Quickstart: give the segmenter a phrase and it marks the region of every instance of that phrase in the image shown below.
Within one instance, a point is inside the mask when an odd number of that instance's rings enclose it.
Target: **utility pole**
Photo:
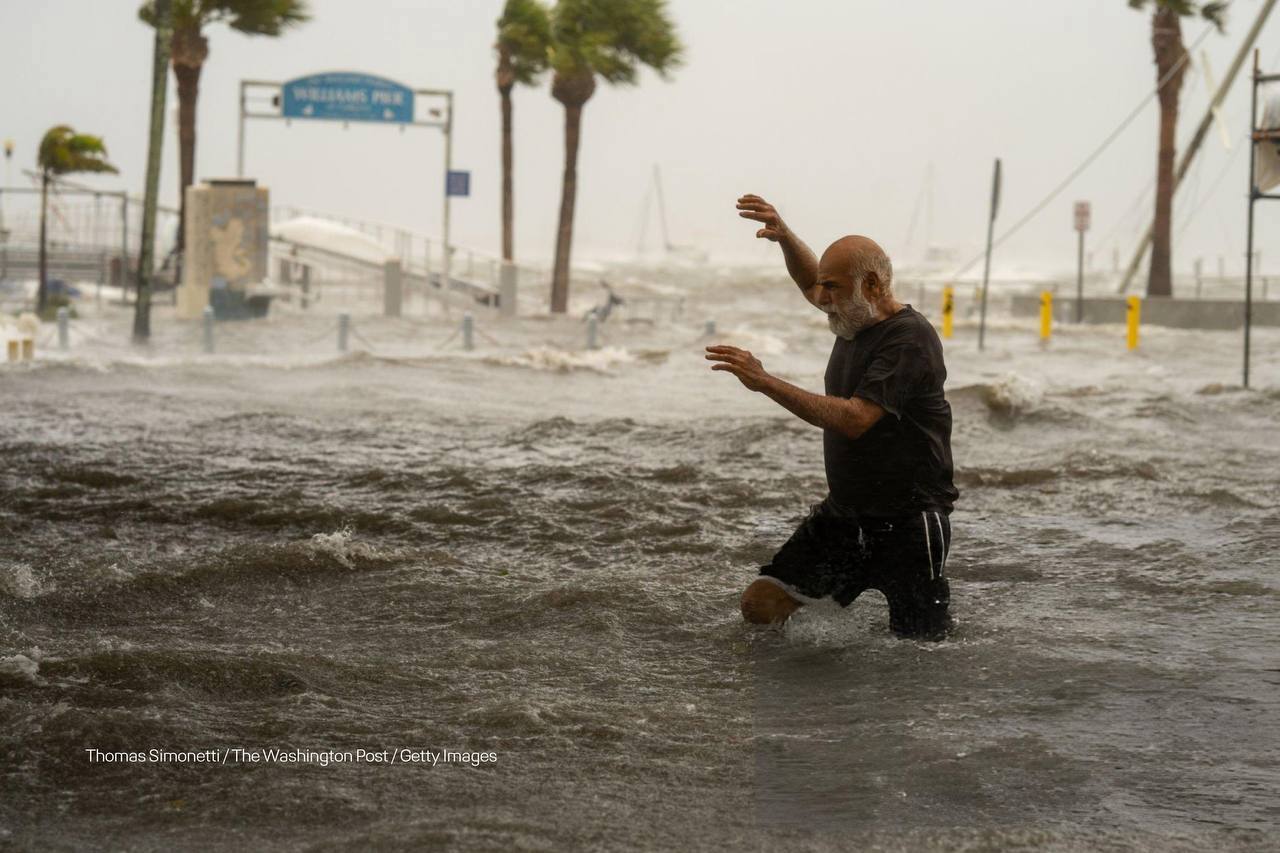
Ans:
[[[994,225],[998,212],[1001,186],[1001,160],[996,158],[994,168],[990,212],[986,248],[981,299],[979,338],[979,350],[984,349],[985,333],[985,326],[988,298],[988,289]]]
[[[1219,106],[1241,68],[1251,47],[1260,33],[1277,0],[1265,0],[1264,4],[1210,103],[1178,166],[1174,179],[1174,190],[1175,194],[1190,166],[1191,162],[1205,136]],[[1127,268],[1117,293],[1126,292],[1152,242],[1154,231],[1154,220],[1148,227]]]
[[[155,39],[153,51],[153,68],[150,131],[138,271],[133,337],[134,343],[146,343],[150,336],[149,310],[151,298],[154,261],[156,211],[163,139],[167,79],[173,23],[172,0],[155,0]]]
[[[4,143],[5,167],[5,187],[11,183],[11,161],[14,149],[14,143],[12,139],[6,139]],[[4,227],[3,208],[3,192],[0,188],[0,242],[7,242],[8,232]]]

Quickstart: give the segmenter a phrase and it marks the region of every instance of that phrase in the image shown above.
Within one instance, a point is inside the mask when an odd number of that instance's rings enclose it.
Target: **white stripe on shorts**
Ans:
[[[941,518],[940,513],[934,511],[935,520],[938,525],[940,540],[943,544],[943,551],[941,563],[938,574],[942,577],[945,573],[945,567],[949,551],[949,543],[945,535],[943,526],[941,524]]]
[[[930,580],[934,579],[934,566],[933,562],[927,513],[922,511],[922,520],[925,534],[927,555]]]

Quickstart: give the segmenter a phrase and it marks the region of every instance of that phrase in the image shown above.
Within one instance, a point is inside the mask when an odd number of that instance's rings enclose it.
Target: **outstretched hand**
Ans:
[[[737,202],[737,208],[741,217],[753,220],[761,223],[765,226],[756,232],[757,237],[777,242],[787,235],[788,230],[776,208],[757,195],[747,194],[739,198]]]
[[[751,391],[762,391],[771,376],[764,369],[761,362],[748,351],[725,345],[715,345],[706,347],[705,359],[720,362],[711,366],[712,370],[724,370],[732,373]]]

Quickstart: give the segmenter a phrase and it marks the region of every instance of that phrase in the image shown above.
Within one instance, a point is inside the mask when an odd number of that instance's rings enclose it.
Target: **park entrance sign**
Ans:
[[[413,89],[386,78],[358,72],[325,72],[298,77],[285,82],[242,79],[240,84],[237,165],[237,177],[244,178],[246,120],[251,119],[283,120],[287,125],[294,121],[362,122],[397,125],[402,131],[405,127],[429,127],[444,131],[444,171],[442,183],[442,239],[441,286],[448,289],[450,281],[450,201],[452,196],[469,194],[465,189],[458,193],[458,175],[467,174],[453,171],[451,158],[454,103],[452,90]]]
[[[414,92],[407,87],[384,78],[359,73],[325,73],[298,78],[284,83],[280,114],[286,118],[377,122],[412,123],[414,119]]]

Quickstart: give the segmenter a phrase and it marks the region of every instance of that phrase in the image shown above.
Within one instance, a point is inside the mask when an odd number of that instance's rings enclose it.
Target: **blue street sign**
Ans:
[[[447,172],[446,189],[447,196],[462,197],[469,197],[470,177],[470,171],[451,171]]]
[[[412,123],[414,116],[414,95],[412,90],[391,80],[364,74],[339,72],[314,75],[294,79],[283,84],[282,116],[286,118],[405,123]]]

